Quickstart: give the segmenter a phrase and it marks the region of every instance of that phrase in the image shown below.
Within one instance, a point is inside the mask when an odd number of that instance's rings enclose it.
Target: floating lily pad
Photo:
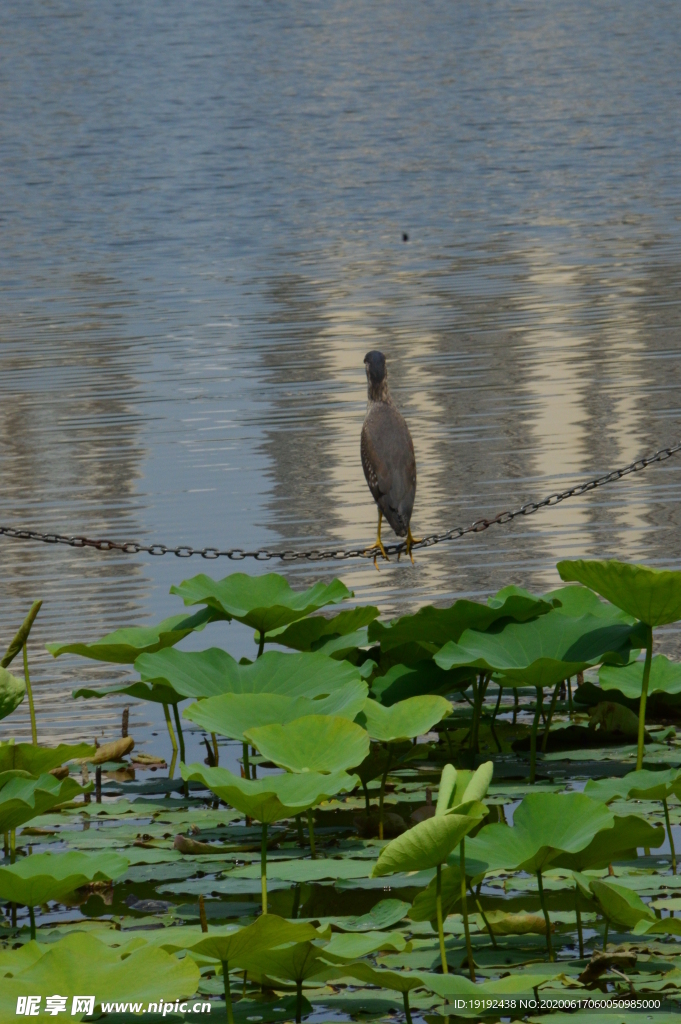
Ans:
[[[32,906],[56,900],[79,887],[94,881],[109,880],[119,877],[128,867],[128,860],[116,853],[106,852],[91,854],[73,851],[63,853],[43,853],[24,858],[11,865],[0,865],[0,899]]]

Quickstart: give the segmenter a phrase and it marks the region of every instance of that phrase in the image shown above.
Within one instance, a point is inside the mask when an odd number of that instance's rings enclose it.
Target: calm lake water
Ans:
[[[451,2],[204,3],[4,0],[0,16],[0,523],[62,532],[226,547],[348,545],[373,541],[376,517],[358,456],[365,402],[364,352],[377,347],[387,353],[392,391],[412,429],[420,477],[413,525],[418,536],[514,506],[678,440],[681,430],[680,356],[681,242],[681,23],[676,2],[482,0]],[[392,613],[464,595],[483,597],[511,581],[539,590],[558,585],[555,561],[569,555],[614,556],[681,568],[681,459],[527,520],[417,554],[416,565],[245,566],[249,572],[284,571],[297,587],[337,574],[365,601]],[[152,622],[182,609],[168,587],[199,571],[223,575],[243,566],[80,551],[1,540],[0,638],[4,647],[35,597],[45,600],[30,646],[42,740],[115,736],[124,700],[71,703],[73,686],[113,681],[132,672],[44,653],[46,641],[91,640],[123,624]],[[237,656],[254,652],[251,637],[239,626],[217,626],[191,640],[195,647],[225,644]],[[132,702],[131,731],[150,750],[158,709]],[[28,737],[28,710],[23,705],[0,734]]]

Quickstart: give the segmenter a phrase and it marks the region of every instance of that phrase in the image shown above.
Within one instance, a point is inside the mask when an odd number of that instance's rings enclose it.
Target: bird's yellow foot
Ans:
[[[388,556],[379,534],[375,543],[373,547],[374,549],[378,548],[382,556],[386,561],[390,560]],[[377,563],[378,553],[374,553],[374,566],[378,572],[380,570]]]
[[[409,527],[408,532],[406,543],[406,552],[409,556],[411,560],[412,564],[415,564],[412,552],[412,548],[415,543],[420,543],[422,539],[418,538],[414,538]]]

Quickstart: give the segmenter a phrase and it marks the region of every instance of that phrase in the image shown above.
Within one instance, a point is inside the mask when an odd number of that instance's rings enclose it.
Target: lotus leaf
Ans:
[[[484,671],[501,673],[504,686],[530,685],[538,687],[554,686],[563,680],[607,659],[627,662],[632,644],[632,626],[625,624],[604,625],[601,619],[589,614],[573,619],[556,609],[531,621],[520,624],[513,621],[498,631],[485,633],[469,630],[462,634],[458,643],[448,643],[435,657],[434,661],[444,669],[468,666]]]
[[[642,693],[644,661],[634,661],[623,667],[602,666],[599,671],[599,684],[603,690],[619,690],[626,698],[639,699]],[[648,695],[655,693],[676,694],[681,693],[681,665],[671,661],[663,655],[655,655],[651,661]]]
[[[54,748],[39,746],[31,744],[17,744],[10,743],[0,743],[0,772],[15,770],[27,772],[32,776],[37,776],[48,772],[52,769],[74,759],[92,756],[95,752],[95,747],[87,744],[81,744],[71,745],[61,744]]]
[[[418,871],[439,866],[446,861],[450,853],[460,842],[488,813],[484,805],[474,802],[465,813],[449,813],[424,820],[390,842],[381,852],[372,872],[372,877],[379,877],[397,872]]]
[[[452,712],[451,705],[444,697],[427,695],[409,698],[386,708],[371,698],[366,701],[362,712],[357,718],[358,723],[366,729],[372,739],[384,742],[391,742],[409,739],[426,733],[436,724]]]
[[[657,848],[664,843],[665,829],[661,826],[653,826],[644,819],[636,815],[614,816],[614,825],[597,833],[588,845],[578,852],[561,854],[552,861],[553,866],[580,871],[605,867],[615,859],[635,858],[637,848]]]
[[[369,642],[380,642],[382,651],[386,652],[408,643],[423,642],[440,647],[450,641],[457,641],[466,629],[486,630],[494,623],[504,619],[522,622],[548,612],[552,606],[544,600],[535,598],[524,592],[511,594],[501,599],[491,599],[487,605],[464,599],[455,601],[449,608],[424,607],[414,614],[394,620],[387,625],[376,620],[370,624],[368,634]]]
[[[585,793],[593,798],[607,804],[616,799],[628,799],[664,800],[672,795],[681,796],[681,769],[668,769],[663,771],[642,770],[631,772],[621,778],[589,780],[585,788]],[[640,846],[649,844],[637,843],[632,845]]]
[[[668,918],[657,919],[641,918],[636,924],[632,930],[635,936],[645,935],[664,934],[681,935],[681,920],[677,918],[667,917]],[[667,983],[671,983],[676,982],[678,976],[676,976]]]
[[[441,898],[443,919],[449,915],[461,899],[462,891],[460,870],[458,865],[454,864],[452,866],[444,868],[441,873]],[[435,927],[437,916],[437,879],[433,878],[425,889],[418,893],[409,911],[409,918],[415,921],[431,921]],[[470,870],[470,862],[467,861],[467,870]]]
[[[308,941],[260,952],[239,958],[239,966],[253,972],[261,973],[268,977],[300,982],[328,970],[328,965],[324,958],[324,949]]]
[[[100,661],[121,664],[131,664],[143,653],[151,653],[174,645],[191,632],[202,630],[208,622],[225,617],[210,609],[204,609],[190,616],[184,613],[170,617],[154,626],[126,627],[117,630],[91,644],[77,643],[53,643],[46,645],[49,652],[55,657],[69,653]]]
[[[182,695],[167,686],[161,685],[149,685],[138,681],[130,684],[114,685],[100,689],[95,689],[88,687],[83,687],[73,691],[72,695],[74,699],[82,698],[89,699],[93,698],[100,699],[113,695],[124,694],[140,700],[145,700],[160,704],[173,705],[183,699]]]
[[[609,602],[601,600],[590,588],[576,584],[571,584],[543,595],[545,601],[554,603],[558,602],[557,609],[560,613],[575,618],[587,614],[605,620],[610,623],[624,623],[633,624],[637,621],[635,616],[629,615],[619,607]]]
[[[49,774],[42,774],[36,779],[17,776],[10,777],[0,790],[0,832],[8,832],[56,806],[71,800],[77,795],[92,791],[92,785],[83,788],[71,778],[60,780]]]
[[[340,967],[326,973],[325,978],[339,979],[345,977],[351,977],[370,985],[400,992],[405,994],[417,988],[427,987],[421,975],[414,971],[399,972],[383,969],[378,969],[365,962],[359,962]],[[426,979],[431,977],[427,974]]]
[[[71,996],[81,993],[94,993],[98,1004],[111,1000],[158,1001],[160,992],[164,1001],[169,1002],[192,996],[197,990],[200,978],[199,969],[190,957],[181,961],[161,949],[141,947],[122,959],[120,953],[109,948],[91,933],[75,932],[55,943],[43,946],[44,955],[11,978],[4,978],[0,990],[0,1017],[15,1020],[18,998],[28,993],[47,997],[59,992]],[[82,1013],[75,1018],[80,1020],[86,1014]]]
[[[607,880],[589,880],[589,886],[608,920],[618,926],[630,930],[641,920],[655,921],[654,911],[648,907],[634,891]]]
[[[319,643],[334,637],[344,637],[355,633],[378,617],[379,609],[373,606],[364,606],[341,612],[331,617],[315,616],[297,620],[290,625],[267,634],[266,641],[275,643],[301,651],[314,651]]]
[[[402,920],[409,910],[409,904],[399,899],[385,899],[380,901],[367,913],[358,917],[343,917],[330,919],[330,923],[336,928],[346,931],[363,931],[388,928]]]
[[[346,718],[326,715],[311,715],[282,725],[274,724],[248,729],[245,734],[246,740],[260,751],[261,755],[279,766],[298,773],[311,771],[329,773],[356,767],[368,756],[370,743],[367,731]]]
[[[217,581],[202,573],[172,588],[170,592],[181,597],[186,605],[204,604],[257,630],[263,639],[267,633],[305,617],[325,606],[338,603],[354,595],[338,578],[327,585],[319,582],[304,592],[294,592],[283,575],[272,573],[254,577],[241,573],[235,573]]]
[[[493,999],[510,995],[530,994],[536,988],[556,978],[562,977],[560,973],[550,974],[534,972],[534,973],[512,975],[492,981],[486,981],[481,984],[475,984],[463,976],[448,974],[449,975],[431,974],[421,976],[423,985],[441,997],[448,1000],[460,997]]]
[[[273,775],[259,780],[243,779],[222,768],[210,768],[199,764],[187,765],[181,764],[182,779],[201,782],[220,798],[243,813],[261,822],[269,824],[285,818],[292,817],[341,792],[352,790],[357,783],[357,778],[342,771],[327,775],[315,773]]]
[[[432,660],[422,660],[411,666],[400,664],[392,666],[385,674],[373,679],[371,687],[372,696],[385,706],[390,706],[409,698],[429,694],[439,694],[446,696],[454,692],[467,689],[475,675],[474,671],[467,668],[444,671]]]
[[[681,618],[681,572],[664,570],[613,560],[598,561],[581,560],[567,561],[558,562],[557,569],[562,579],[567,582],[575,581],[589,587],[624,611],[652,627],[673,623]]]
[[[290,922],[274,914],[261,915],[249,926],[220,929],[211,929],[209,933],[202,933],[198,927],[163,929],[154,934],[153,943],[170,952],[189,948],[194,952],[227,963],[232,967],[240,966],[250,956],[286,944],[314,940],[328,937],[328,933],[319,932],[312,924],[303,922]]]
[[[185,709],[184,716],[210,732],[214,732],[244,742],[244,730],[277,723],[283,724],[311,715],[333,715],[352,720],[362,710],[368,691],[367,685],[363,680],[357,679],[339,687],[326,697],[313,699],[305,697],[290,697],[283,694],[263,693],[228,693],[202,700]]]
[[[0,899],[19,903],[32,907],[50,900],[58,900],[64,895],[90,882],[118,878],[128,867],[128,860],[116,853],[104,852],[94,854],[71,851],[64,853],[43,853],[24,858],[12,865],[0,866]]]
[[[500,823],[487,824],[467,845],[468,854],[477,861],[487,862],[488,870],[505,869],[534,872],[543,871],[562,853],[576,853],[586,848],[598,832],[614,827],[614,816],[604,805],[580,793],[534,793],[525,797],[514,813],[514,824],[512,828]]]
[[[360,679],[357,669],[348,663],[336,661],[322,654],[267,652],[251,664],[240,664],[223,650],[212,648],[202,652],[184,652],[171,649],[152,655],[143,655],[135,662],[135,667],[145,681],[168,686],[182,697],[205,698],[230,693],[271,693],[294,697],[304,696],[310,698],[331,694],[340,687]]]
[[[4,667],[0,667],[0,720],[10,715],[22,702],[26,691],[25,681],[13,675]]]
[[[304,859],[278,860],[270,864],[269,873],[271,878],[297,883],[304,882],[311,883],[327,879],[367,878],[370,874],[373,863],[369,860],[334,857],[311,860]],[[260,873],[260,865],[252,864],[242,867],[238,867],[229,873],[229,878],[257,878]]]
[[[359,933],[336,933],[324,947],[324,957],[331,962],[340,963],[361,958],[378,951],[409,952],[412,946],[401,932],[367,931]]]

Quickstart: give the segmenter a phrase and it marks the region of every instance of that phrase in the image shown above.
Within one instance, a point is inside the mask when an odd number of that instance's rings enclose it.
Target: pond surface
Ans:
[[[405,2],[185,4],[172,0],[107,4],[6,0],[0,11],[0,224],[1,523],[69,533],[226,547],[353,545],[373,541],[376,517],[358,456],[365,402],[364,353],[374,347],[387,353],[393,392],[411,427],[420,471],[414,531],[427,534],[537,498],[679,439],[680,408],[681,122],[678,6],[672,2],[437,2],[417,7]],[[386,614],[464,595],[484,596],[512,581],[538,590],[556,585],[555,561],[568,555],[614,556],[679,567],[681,459],[536,517],[417,554],[416,564],[307,566],[245,565],[247,571],[281,570],[299,585],[339,573],[361,602],[375,601]],[[73,686],[116,679],[118,669],[44,654],[45,641],[93,639],[123,624],[155,620],[181,609],[168,587],[197,572],[229,573],[235,565],[80,551],[2,540],[1,637],[6,645],[33,598],[44,598],[31,649],[41,740],[88,738],[117,731],[122,701],[70,703]],[[155,709],[133,704],[130,727],[139,742],[148,738]],[[211,634],[238,655],[253,651],[245,630]],[[28,736],[27,708],[12,716],[11,734]]]

